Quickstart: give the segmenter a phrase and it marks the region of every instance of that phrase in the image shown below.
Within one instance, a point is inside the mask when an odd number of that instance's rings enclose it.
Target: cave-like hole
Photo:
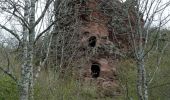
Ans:
[[[98,78],[100,75],[100,65],[96,63],[93,63],[91,66],[91,72],[92,78]]]
[[[95,47],[96,45],[97,38],[95,36],[91,36],[88,41],[89,43],[90,48],[91,47]]]
[[[85,14],[82,14],[79,16],[81,20],[85,21],[89,21],[90,19],[89,20],[89,15]]]
[[[87,3],[87,1],[85,0],[80,0],[81,6],[85,6]]]
[[[108,37],[110,41],[113,41],[113,37],[114,37],[112,30],[107,31],[109,32],[109,36]]]

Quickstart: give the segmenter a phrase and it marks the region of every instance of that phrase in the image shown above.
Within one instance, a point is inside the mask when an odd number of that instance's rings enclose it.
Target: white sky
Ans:
[[[21,24],[19,22],[15,17],[11,17],[11,15],[6,13],[2,13],[4,14],[0,14],[0,22],[1,24],[6,26],[7,27],[12,30],[17,30],[15,31],[19,34],[21,34],[22,30]],[[46,15],[42,21],[41,19],[41,22],[37,25],[36,30],[36,34],[37,34],[43,31],[49,24],[47,24],[49,20],[52,15],[52,10],[53,9],[49,10],[45,13],[48,14],[46,13],[50,14],[48,16]],[[37,0],[40,2],[36,4],[36,15],[35,13],[36,20],[38,19],[41,14],[41,13],[43,10],[45,6],[46,2],[45,1],[47,0]],[[13,36],[9,34],[9,33],[4,30],[0,29],[0,34],[9,37],[13,37]],[[21,2],[24,2],[24,0],[21,0]],[[23,13],[23,11],[20,12]],[[49,7],[52,8],[54,7]]]
[[[156,7],[158,4],[159,2],[159,5],[157,11],[160,9],[163,9],[161,8],[165,7],[166,4],[169,6],[167,7],[163,10],[162,10],[154,15],[154,21],[153,21],[151,26],[158,26],[158,25],[160,22],[161,19],[162,21],[161,20],[162,23],[166,22],[170,20],[170,17],[166,18],[168,16],[170,15],[170,0],[144,0],[140,0],[140,5],[141,3],[142,8],[144,8],[144,6],[142,6],[143,3],[143,5],[148,1],[150,2],[148,2],[147,11],[146,12],[148,12],[148,8],[149,9],[152,2],[154,1],[153,6],[152,5],[151,10],[149,14],[150,16],[150,18],[155,10],[156,12]],[[165,28],[170,29],[170,22],[169,22],[162,27]],[[144,15],[144,20],[146,17],[146,13]],[[167,20],[163,20],[165,17],[166,19]],[[122,0],[124,2],[127,0]]]

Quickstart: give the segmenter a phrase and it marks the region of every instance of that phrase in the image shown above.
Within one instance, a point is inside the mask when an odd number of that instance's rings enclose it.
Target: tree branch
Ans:
[[[5,26],[0,24],[0,27],[7,31],[8,32],[12,35],[20,42],[21,42],[21,40],[19,36],[20,35],[18,35],[11,30]]]
[[[5,70],[1,67],[0,66],[0,70],[10,77],[11,78],[17,83],[18,81],[16,77],[10,72]]]
[[[164,86],[170,85],[170,82],[166,83],[165,83],[158,85],[153,86],[148,89],[151,89],[156,88]]]
[[[12,12],[8,11],[5,11],[8,13],[15,16],[17,18],[22,22],[24,26],[26,26],[30,31],[30,28],[28,26],[28,22],[23,19],[23,18],[19,16],[15,13],[17,11]]]
[[[45,7],[42,13],[35,23],[33,27],[35,27],[41,20],[45,15],[46,12],[53,0],[47,0],[46,6]]]
[[[55,20],[52,24],[51,22],[51,25],[50,25],[43,31],[35,38],[34,44],[36,44],[36,43],[40,37],[52,27],[55,23]]]

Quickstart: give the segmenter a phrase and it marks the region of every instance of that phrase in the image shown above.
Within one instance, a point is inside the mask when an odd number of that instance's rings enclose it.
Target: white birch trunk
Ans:
[[[34,25],[35,21],[35,2],[36,2],[35,0],[31,0],[31,2],[28,1],[30,0],[25,0],[25,9],[24,13],[25,21],[28,21],[29,18],[29,26],[28,26],[30,29],[28,33],[28,29],[23,25],[23,41],[24,39],[23,43],[24,49],[23,55],[24,53],[24,63],[21,70],[22,70],[21,78],[21,82],[20,87],[21,85],[20,96],[20,100],[34,100],[33,91],[33,61],[34,49],[34,45],[35,29]],[[29,8],[30,6],[30,10]]]
[[[145,50],[145,45],[143,39],[144,34],[143,29],[141,25],[142,25],[141,20],[140,11],[139,7],[140,9],[139,5],[140,7],[140,0],[136,0],[138,1],[134,4],[137,4],[137,12],[136,10],[137,14],[137,33],[139,37],[138,49],[135,50],[137,50],[136,52],[137,56],[136,54],[137,58],[136,56],[137,60],[137,92],[139,100],[148,100],[148,94],[147,83],[147,79],[145,65],[145,53],[144,48]]]
[[[33,64],[34,50],[34,45],[35,31],[35,26],[34,28],[35,20],[35,6],[36,0],[31,0],[30,16],[29,23],[30,27],[29,25],[30,29],[29,34],[29,48],[28,46],[29,51],[28,52],[30,57],[29,58],[30,73],[30,77],[29,90],[30,88],[29,93],[29,98],[30,100],[34,100],[34,86],[33,88],[34,84],[33,80],[34,82],[33,71]]]
[[[20,90],[20,100],[28,100],[29,95],[28,90],[29,92],[29,79],[30,75],[29,71],[28,58],[28,39],[27,41],[28,33],[28,28],[27,30],[26,26],[23,25],[23,60],[24,60],[23,64],[21,68],[21,75]],[[24,16],[25,20],[28,21],[29,13],[29,0],[25,0]]]
[[[137,62],[137,89],[139,100],[148,100],[148,90],[147,79],[145,66],[145,62],[143,56],[144,56],[142,52],[140,55],[140,57]]]

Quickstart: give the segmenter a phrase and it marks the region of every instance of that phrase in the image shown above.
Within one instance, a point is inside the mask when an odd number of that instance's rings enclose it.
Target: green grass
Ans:
[[[76,79],[71,73],[72,72],[67,72],[67,76],[66,74],[63,78],[58,78],[58,74],[54,73],[53,69],[47,73],[47,72],[42,70],[39,77],[38,78],[35,82],[34,93],[35,100],[137,100],[136,87],[136,66],[135,62],[131,59],[123,59],[119,64],[117,68],[120,86],[122,91],[122,95],[115,97],[104,96],[104,90],[100,90],[97,88],[95,83],[93,84],[85,83]],[[157,71],[153,80],[149,85],[149,100],[170,100],[170,95],[169,97],[170,91],[170,46],[169,46],[162,55],[158,52],[154,51],[156,50],[151,51],[146,61],[147,75],[148,81],[151,79],[157,66],[157,60],[160,56],[161,55],[162,59]],[[0,72],[0,100],[17,100],[19,99],[19,95],[18,88],[16,84],[11,78],[4,74],[5,73]],[[18,78],[20,75],[20,65],[21,67],[20,60],[15,60],[15,55],[11,55],[10,58],[11,64],[15,74]],[[3,51],[0,57],[1,60],[0,65],[2,66],[6,66],[7,64],[6,59],[4,59],[4,56]],[[158,48],[160,52],[162,48],[164,43],[161,43],[161,48]]]
[[[95,84],[84,83],[83,85],[71,75],[66,75],[65,77],[61,78],[56,77],[57,75],[54,78],[54,72],[51,71],[48,73],[44,71],[41,72],[40,76],[37,80],[35,84],[35,100],[87,100],[113,100],[113,98],[116,100],[128,100],[132,99],[133,100],[137,100],[136,89],[136,69],[135,62],[131,59],[126,59],[121,61],[118,67],[118,74],[120,85],[122,89],[122,95],[118,97],[114,97],[102,96],[102,91],[98,90]],[[152,83],[150,84],[149,85],[149,100],[168,100],[169,98],[168,94],[170,93],[169,91],[170,89],[170,84],[163,85],[161,84],[170,83],[170,74],[169,76],[170,68],[170,64],[169,57],[170,59],[169,50],[166,50],[166,51],[163,56],[158,72],[156,73]],[[18,100],[19,96],[17,85],[16,86],[15,82],[6,75],[2,74],[2,72],[1,71],[0,78],[0,100]],[[147,69],[147,73],[148,79],[150,79],[156,67],[157,57],[157,52],[151,52],[147,62],[146,65]]]
[[[18,88],[16,84],[12,79],[7,76],[3,74],[0,74],[0,100],[18,100],[19,95]]]

